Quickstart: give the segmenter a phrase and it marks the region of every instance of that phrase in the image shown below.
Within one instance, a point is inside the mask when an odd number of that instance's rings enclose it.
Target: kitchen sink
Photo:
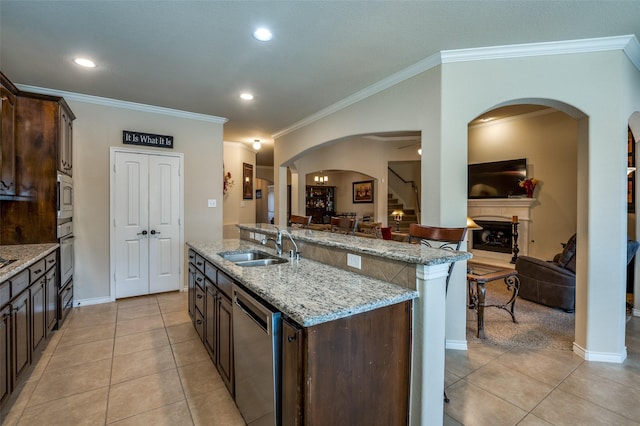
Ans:
[[[236,265],[246,267],[265,266],[275,264],[285,263],[287,260],[268,253],[257,250],[249,250],[247,251],[224,252],[218,253],[218,254],[225,259],[235,263]]]

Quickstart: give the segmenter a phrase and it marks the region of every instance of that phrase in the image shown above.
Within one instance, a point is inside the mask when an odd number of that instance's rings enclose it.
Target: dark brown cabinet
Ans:
[[[72,145],[73,123],[74,116],[65,104],[60,107],[59,114],[59,127],[58,150],[58,170],[72,177]]]
[[[10,392],[10,354],[9,350],[10,346],[10,311],[10,307],[8,306],[0,310],[0,407],[8,397]]]
[[[67,155],[59,151],[63,149],[71,154],[71,124],[75,117],[63,98],[24,92],[19,92],[16,98],[15,121],[16,200],[4,201],[1,206],[2,224],[0,231],[0,244],[24,244],[57,242],[57,178],[60,159]],[[60,171],[70,174],[71,170],[70,162],[65,170]]]
[[[306,186],[306,216],[312,216],[312,223],[330,223],[330,218],[335,215],[336,209],[336,192],[336,188],[332,186]]]
[[[47,338],[57,325],[57,312],[58,292],[58,288],[57,259],[56,261],[57,253],[55,252],[46,257],[46,264],[47,270],[45,278],[46,293],[45,295],[46,311],[45,315],[46,333]]]
[[[0,117],[1,117],[0,130],[0,196],[16,196],[16,185],[15,181],[16,177],[15,162],[15,128],[16,98],[17,90],[13,84],[0,72]]]
[[[30,365],[38,359],[46,345],[47,339],[55,328],[57,323],[57,250],[36,261],[27,268],[17,273],[4,282],[0,284],[0,407],[8,398],[10,393],[17,388],[22,377],[28,369]]]
[[[411,302],[405,302],[306,328],[305,329],[288,320],[283,321],[282,348],[282,425],[323,424],[374,424],[395,425],[408,424],[411,350]]]
[[[231,292],[233,280],[214,266],[193,250],[189,250],[189,310],[194,312],[193,317],[194,327],[200,336],[210,356],[229,392],[233,395],[234,389],[233,366],[232,310],[231,305]]]
[[[10,304],[12,310],[11,315],[12,334],[11,338],[12,356],[12,383],[17,384],[29,365],[30,361],[30,323],[29,319],[30,303],[30,296],[29,291],[25,291]]]

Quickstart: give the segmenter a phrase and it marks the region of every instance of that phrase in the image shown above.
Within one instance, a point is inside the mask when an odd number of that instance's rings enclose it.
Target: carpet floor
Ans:
[[[476,311],[471,309],[467,310],[467,338],[469,343],[480,343],[529,348],[565,350],[571,351],[573,346],[575,327],[575,314],[538,304],[518,297],[515,304],[515,315],[517,323],[513,323],[509,313],[496,307],[487,307],[484,311],[484,327],[486,339],[480,339],[476,337],[477,329],[477,322]],[[509,300],[511,294],[502,280],[486,283],[486,304],[504,304]]]

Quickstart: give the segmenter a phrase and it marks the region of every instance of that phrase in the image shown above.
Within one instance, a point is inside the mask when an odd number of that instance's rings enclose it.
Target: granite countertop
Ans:
[[[286,263],[257,267],[240,267],[218,255],[219,252],[255,249],[275,254],[275,249],[242,240],[230,239],[219,242],[205,241],[195,241],[186,243],[215,265],[303,327],[307,327],[417,298],[418,292],[400,286],[336,268],[304,258],[299,260],[291,259]]]
[[[15,259],[15,261],[0,269],[0,283],[6,280],[25,269],[38,260],[43,258],[50,253],[57,249],[59,245],[56,243],[49,243],[45,244],[6,245],[0,245],[0,258],[7,260],[11,260]]]
[[[369,255],[382,257],[405,262],[430,266],[440,264],[453,262],[472,258],[471,253],[427,247],[417,244],[411,244],[390,240],[385,240],[352,236],[324,231],[317,231],[305,229],[286,228],[296,241],[304,241],[324,246],[342,249]],[[275,225],[265,224],[238,224],[238,229],[275,236],[277,232]]]

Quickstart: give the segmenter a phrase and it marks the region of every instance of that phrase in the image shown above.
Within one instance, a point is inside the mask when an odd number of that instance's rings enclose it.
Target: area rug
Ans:
[[[575,313],[569,313],[532,302],[518,297],[515,306],[515,314],[517,323],[513,323],[509,313],[496,307],[489,307],[484,309],[484,327],[486,339],[477,339],[477,319],[475,310],[467,310],[467,339],[469,343],[480,343],[527,348],[566,350],[571,351],[573,346],[575,327]],[[486,283],[486,304],[503,304],[510,299],[510,295],[503,280]]]

